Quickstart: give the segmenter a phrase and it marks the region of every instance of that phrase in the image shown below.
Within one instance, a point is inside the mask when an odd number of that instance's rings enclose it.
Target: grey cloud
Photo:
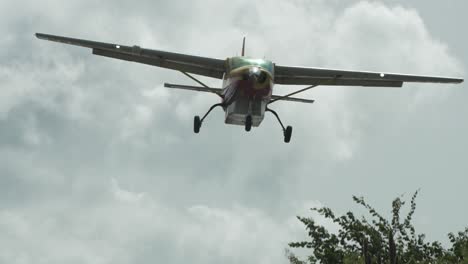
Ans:
[[[224,126],[222,112],[218,110],[210,116],[198,136],[192,133],[192,116],[203,112],[219,99],[206,94],[164,90],[162,82],[186,83],[190,81],[171,71],[92,56],[88,50],[39,41],[31,36],[38,31],[222,58],[239,53],[242,36],[247,35],[247,52],[253,56],[265,56],[283,64],[408,72],[426,74],[462,74],[464,62],[457,60],[451,46],[435,39],[417,10],[374,2],[350,2],[344,6],[336,1],[237,2],[197,1],[186,3],[118,1],[111,5],[87,2],[67,3],[46,0],[42,5],[26,1],[21,9],[12,2],[3,2],[0,6],[3,23],[0,29],[9,51],[0,53],[0,114],[0,170],[2,174],[0,181],[0,230],[8,231],[11,242],[0,251],[0,259],[12,263],[24,261],[93,263],[128,262],[147,263],[156,259],[178,263],[190,258],[197,262],[235,262],[254,259],[258,262],[284,262],[281,249],[303,231],[288,227],[295,214],[306,213],[295,205],[318,200],[340,211],[349,210],[351,194],[364,194],[380,208],[386,211],[390,198],[423,187],[419,226],[439,239],[465,223],[466,213],[458,211],[467,197],[459,197],[466,182],[462,176],[467,170],[464,160],[467,147],[463,139],[468,129],[461,116],[467,112],[464,87],[407,86],[403,89],[319,88],[304,95],[318,100],[316,105],[279,104],[275,106],[285,122],[294,126],[293,143],[283,144],[279,127],[271,116],[267,116],[262,126],[248,134],[240,127]],[[114,196],[117,189],[134,202],[122,201]],[[449,204],[440,215],[430,207]],[[276,92],[282,94],[291,88],[277,86]],[[113,177],[120,189],[109,187]],[[219,81],[206,79],[210,85],[219,86]],[[258,17],[243,21],[250,12]],[[16,9],[20,15],[8,15]],[[268,243],[259,248],[259,240]],[[447,220],[444,213],[455,216]]]
[[[85,207],[78,209],[70,216],[68,207],[74,203],[59,201],[44,208],[39,207],[28,210],[5,210],[1,212],[0,229],[4,235],[2,243],[8,241],[13,245],[20,243],[25,252],[3,252],[1,256],[10,262],[23,260],[27,262],[46,263],[63,261],[99,263],[147,263],[151,261],[167,261],[179,263],[185,262],[187,258],[199,263],[224,260],[228,263],[251,261],[262,263],[271,263],[282,257],[283,251],[282,243],[286,243],[290,236],[297,238],[301,228],[294,220],[294,215],[284,219],[273,219],[259,210],[235,206],[224,209],[195,205],[185,208],[167,207],[147,194],[137,193],[122,189],[116,180],[105,190],[106,199],[96,203],[93,207]],[[28,244],[23,244],[24,239],[28,239]]]

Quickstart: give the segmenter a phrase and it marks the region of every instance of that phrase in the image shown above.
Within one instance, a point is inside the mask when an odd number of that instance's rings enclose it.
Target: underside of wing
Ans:
[[[458,78],[423,76],[376,72],[350,71],[316,68],[294,67],[275,65],[275,83],[287,85],[326,85],[349,86],[362,86],[385,87],[401,87],[406,82],[435,83],[462,83],[464,79]]]
[[[105,43],[79,39],[43,34],[37,33],[36,37],[40,39],[84,47],[91,48],[93,54],[107,57],[117,59],[136,62],[155,66],[180,71],[221,79],[225,70],[225,61],[220,59],[209,58],[182,54],[148,49],[141,48],[138,46],[128,46],[117,44]]]

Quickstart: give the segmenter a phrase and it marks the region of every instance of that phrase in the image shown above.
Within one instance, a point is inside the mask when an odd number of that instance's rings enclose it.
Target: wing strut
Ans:
[[[290,97],[291,96],[305,91],[316,87],[320,85],[312,85],[307,87],[294,92],[283,96],[279,96],[276,98],[270,101],[268,104],[271,104],[279,100],[283,100]]]
[[[182,73],[199,84],[206,88],[210,90],[214,90],[215,89],[211,88],[207,85],[202,82],[194,77],[188,73],[183,71],[179,71]],[[219,93],[215,93],[222,98],[224,97]]]
[[[291,96],[305,91],[316,87],[320,85],[327,85],[327,83],[330,83],[335,81],[341,77],[339,76],[335,76],[334,78],[325,83],[321,84],[317,84],[309,86],[291,93],[283,96],[279,96],[274,99],[271,100],[268,104],[268,105],[275,102],[279,100],[286,100]],[[312,102],[314,102],[313,100]]]

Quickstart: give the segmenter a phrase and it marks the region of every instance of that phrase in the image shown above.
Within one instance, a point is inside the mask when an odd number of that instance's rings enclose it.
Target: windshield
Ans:
[[[230,69],[231,71],[238,68],[246,66],[258,66],[264,69],[273,75],[273,64],[271,61],[260,59],[254,59],[243,57],[234,57],[229,59],[229,63]]]

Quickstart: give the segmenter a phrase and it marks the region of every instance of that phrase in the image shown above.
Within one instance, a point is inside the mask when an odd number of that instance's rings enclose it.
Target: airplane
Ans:
[[[284,142],[290,143],[293,127],[284,125],[277,113],[268,106],[279,101],[287,101],[307,103],[313,103],[314,100],[298,98],[292,96],[318,86],[355,86],[378,87],[402,87],[404,83],[463,83],[463,78],[423,76],[377,72],[352,71],[320,68],[286,66],[277,64],[269,60],[252,58],[245,56],[245,36],[242,45],[241,56],[230,57],[224,60],[142,48],[138,46],[128,46],[117,44],[99,42],[39,33],[35,36],[40,39],[84,47],[92,49],[92,54],[100,56],[145,64],[179,71],[201,86],[196,86],[165,83],[164,87],[212,93],[220,97],[222,101],[211,106],[203,117],[195,116],[193,127],[194,133],[199,133],[201,126],[205,119],[214,108],[221,106],[225,113],[225,123],[244,126],[246,131],[250,131],[252,127],[258,127],[262,122],[266,112],[272,113],[278,121],[283,131]],[[274,84],[289,85],[309,85],[306,87],[285,95],[272,95]],[[222,80],[222,88],[212,88],[193,76],[192,74],[214,78]]]

